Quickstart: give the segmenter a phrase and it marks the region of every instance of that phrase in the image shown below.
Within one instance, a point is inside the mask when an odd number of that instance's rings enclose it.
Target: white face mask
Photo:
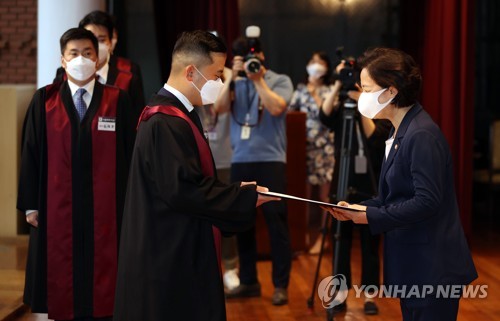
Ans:
[[[203,106],[204,105],[214,104],[220,92],[224,85],[221,79],[220,78],[216,80],[208,80],[195,66],[195,68],[198,72],[207,82],[202,86],[201,90],[192,82],[191,82],[194,87],[200,92]]]
[[[327,69],[324,65],[317,63],[311,63],[313,64],[309,64],[306,68],[308,75],[313,79],[318,79],[326,74]]]
[[[66,72],[73,78],[79,81],[84,81],[88,79],[94,75],[96,71],[96,63],[90,59],[85,57],[81,56],[76,57],[69,61],[66,61]]]
[[[98,53],[99,57],[99,63],[100,65],[104,65],[108,60],[109,56],[110,48],[107,44],[101,43],[99,43]]]
[[[372,119],[382,110],[391,103],[392,99],[390,99],[384,103],[379,103],[378,99],[383,92],[387,90],[387,88],[385,88],[375,92],[362,92],[358,100],[358,109],[361,114],[366,117]]]

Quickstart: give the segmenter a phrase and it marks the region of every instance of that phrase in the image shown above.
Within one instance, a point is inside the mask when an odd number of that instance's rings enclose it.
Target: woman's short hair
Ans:
[[[366,69],[371,77],[377,84],[383,88],[387,88],[392,86],[398,90],[398,94],[394,98],[392,102],[397,107],[405,107],[413,105],[417,101],[417,97],[420,91],[422,79],[419,67],[411,56],[398,49],[377,47],[367,50],[363,54],[358,60],[359,69]]]
[[[323,82],[323,84],[329,86],[332,82],[332,64],[330,59],[326,51],[316,51],[311,55],[311,59],[316,55],[323,61],[325,62],[327,69],[326,73],[321,78]]]

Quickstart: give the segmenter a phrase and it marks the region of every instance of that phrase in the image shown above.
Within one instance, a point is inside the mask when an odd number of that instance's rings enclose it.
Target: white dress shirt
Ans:
[[[385,141],[386,146],[385,151],[385,155],[386,159],[387,159],[393,144],[394,140],[394,136]]]
[[[98,77],[98,81],[102,84],[106,84],[108,78],[109,66],[109,62],[107,62],[101,69],[97,70],[96,74]]]
[[[194,107],[188,99],[180,92],[176,89],[170,86],[165,83],[164,88],[166,90],[173,94],[174,96],[180,100],[189,112],[193,111]]]
[[[95,85],[95,79],[93,79],[83,87],[79,87],[79,86],[73,83],[68,79],[68,84],[70,88],[71,94],[72,97],[75,98],[76,91],[80,88],[86,89],[86,93],[83,95],[83,99],[87,107],[87,110],[90,105],[92,98]]]

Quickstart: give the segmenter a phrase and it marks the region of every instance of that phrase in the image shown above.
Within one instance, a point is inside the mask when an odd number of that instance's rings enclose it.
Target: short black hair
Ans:
[[[110,39],[112,39],[113,35],[113,31],[115,27],[114,24],[113,18],[108,14],[102,11],[97,10],[92,12],[91,12],[84,17],[79,23],[79,28],[84,28],[88,25],[96,25],[105,27],[108,31],[109,40]]]
[[[417,101],[417,97],[420,91],[422,79],[419,67],[411,56],[398,49],[378,47],[367,50],[358,60],[359,69],[366,69],[371,77],[377,84],[383,88],[394,87],[398,90],[398,93],[391,102],[397,107],[407,107],[412,105]]]
[[[97,55],[98,51],[98,41],[94,34],[88,30],[87,30],[83,28],[72,28],[68,30],[61,36],[60,41],[60,46],[61,54],[64,55],[64,52],[66,48],[66,46],[69,41],[76,40],[81,40],[86,39],[90,40],[93,46],[96,53]]]
[[[213,63],[211,53],[221,53],[226,54],[227,50],[226,46],[222,39],[207,31],[201,30],[194,30],[196,31],[183,32],[175,43],[172,55],[173,60],[180,56],[193,57],[202,65],[207,65]]]

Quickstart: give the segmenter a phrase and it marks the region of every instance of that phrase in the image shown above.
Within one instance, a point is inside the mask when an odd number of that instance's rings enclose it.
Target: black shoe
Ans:
[[[365,315],[377,315],[379,311],[377,306],[374,302],[370,301],[368,301],[364,303],[364,311]]]
[[[257,297],[261,296],[261,287],[259,283],[254,283],[256,284],[245,285],[247,284],[241,284],[237,287],[231,290],[226,290],[225,295],[226,299],[238,298],[242,298]]]
[[[288,303],[288,296],[287,289],[283,288],[276,288],[273,294],[272,299],[272,304],[276,306],[284,305]]]
[[[327,318],[328,321],[333,321],[334,319],[334,315],[339,314],[346,311],[347,309],[347,305],[345,301],[344,302],[340,304],[326,310]]]
[[[345,312],[347,309],[347,305],[345,301],[344,302],[340,304],[335,306],[331,309],[334,313],[338,313]]]
[[[344,302],[331,308],[327,309],[327,319],[329,320],[333,320],[333,316],[340,313],[345,312],[347,309],[347,305],[345,301]]]

